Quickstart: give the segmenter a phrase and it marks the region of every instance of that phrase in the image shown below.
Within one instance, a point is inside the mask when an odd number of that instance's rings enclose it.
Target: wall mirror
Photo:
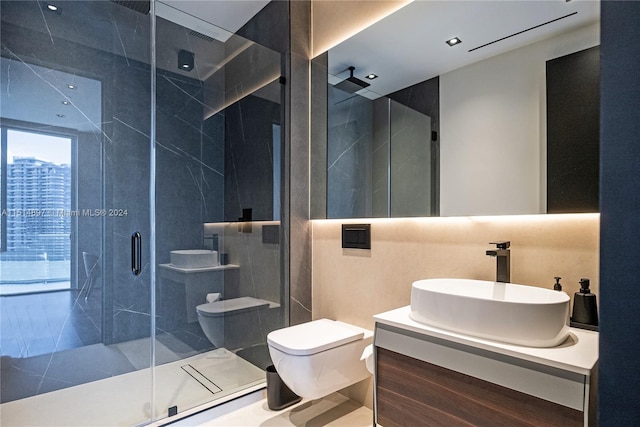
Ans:
[[[312,218],[493,215],[574,212],[597,212],[599,105],[599,1],[491,1],[453,2],[416,0],[312,59]],[[563,182],[572,175],[574,182],[592,182],[587,202],[570,202],[571,196],[580,191]],[[575,74],[588,69],[588,83]],[[560,138],[563,148],[554,148]],[[587,146],[591,154],[580,153]],[[589,105],[591,113],[582,112]]]

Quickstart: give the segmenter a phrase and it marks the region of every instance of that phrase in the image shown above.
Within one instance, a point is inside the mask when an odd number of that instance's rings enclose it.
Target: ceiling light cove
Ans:
[[[445,42],[451,47],[462,43],[461,39],[457,37],[454,37],[450,39]]]

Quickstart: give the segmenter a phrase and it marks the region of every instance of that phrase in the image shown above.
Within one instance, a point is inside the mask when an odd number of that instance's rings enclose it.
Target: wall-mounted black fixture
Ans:
[[[333,86],[336,88],[344,91],[348,93],[354,93],[366,87],[370,86],[370,84],[354,76],[355,66],[351,66],[347,68],[350,72],[350,76],[344,80]]]
[[[342,248],[361,249],[371,249],[371,228],[370,224],[342,224]]]
[[[185,71],[191,71],[194,67],[194,53],[184,50],[180,50],[178,54],[178,69]]]
[[[496,282],[510,283],[510,241],[497,241],[495,242],[490,242],[490,244],[496,245],[497,249],[495,250],[486,250],[486,256],[497,257]]]

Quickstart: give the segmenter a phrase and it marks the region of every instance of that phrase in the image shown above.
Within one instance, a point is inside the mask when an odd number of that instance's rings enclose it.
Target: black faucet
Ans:
[[[497,257],[496,282],[500,282],[509,283],[510,281],[510,241],[499,241],[497,242],[490,242],[490,244],[495,244],[498,248],[495,250],[487,250],[485,255]]]

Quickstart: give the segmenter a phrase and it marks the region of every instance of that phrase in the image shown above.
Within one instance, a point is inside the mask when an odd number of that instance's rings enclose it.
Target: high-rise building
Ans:
[[[59,165],[32,157],[14,157],[13,162],[7,165],[7,243],[8,254],[15,260],[68,260],[70,256],[70,239],[71,223],[69,213],[71,205],[71,169],[69,165]]]

